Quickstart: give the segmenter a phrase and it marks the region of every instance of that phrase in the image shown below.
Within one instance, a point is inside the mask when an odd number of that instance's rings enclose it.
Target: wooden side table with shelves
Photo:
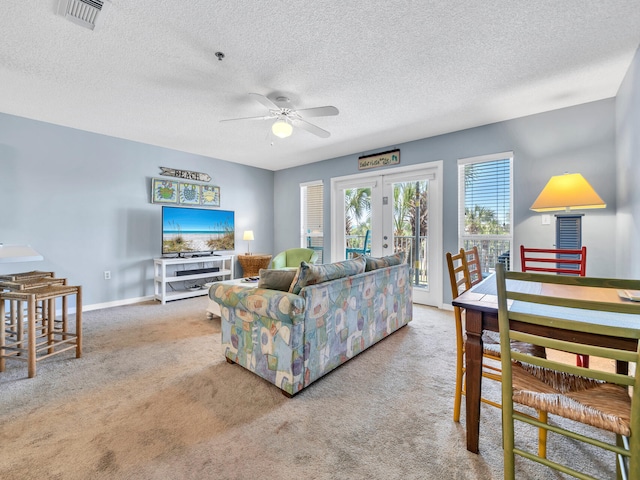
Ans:
[[[211,279],[209,282],[234,279],[234,255],[211,255],[209,256],[197,256],[185,258],[174,257],[170,258],[154,258],[154,298],[164,304],[169,301],[200,296],[208,294],[208,288],[196,288],[197,283],[204,285],[203,279]],[[185,284],[190,282],[195,285],[189,289]],[[173,283],[179,284],[179,288],[175,289]]]

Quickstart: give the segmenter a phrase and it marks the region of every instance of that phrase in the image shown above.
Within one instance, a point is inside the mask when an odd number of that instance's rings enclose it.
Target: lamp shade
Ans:
[[[292,133],[293,129],[292,125],[283,119],[278,119],[272,126],[272,130],[273,134],[280,138],[284,138],[289,137]]]
[[[0,263],[18,262],[35,261],[42,261],[44,257],[28,245],[4,245],[0,244]]]
[[[249,230],[248,231],[244,231],[243,236],[243,240],[246,241],[253,241],[254,239],[254,235],[253,231]]]
[[[606,205],[593,188],[580,173],[553,176],[548,182],[533,204],[530,209],[537,212],[541,212],[565,210],[565,211],[586,209],[605,208]]]

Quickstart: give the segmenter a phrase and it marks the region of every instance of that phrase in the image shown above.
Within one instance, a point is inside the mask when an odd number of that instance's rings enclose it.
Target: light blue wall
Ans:
[[[640,90],[640,48],[636,54],[623,82],[616,98],[617,156],[617,190],[618,196],[617,229],[616,241],[619,247],[617,251],[617,276],[624,278],[631,278],[640,279],[640,255],[638,238],[640,239]]]
[[[236,252],[246,252],[246,242],[241,241],[243,229],[253,229],[256,239],[251,246],[253,252],[273,252],[273,172],[218,160],[8,115],[0,113],[0,244],[30,244],[46,258],[43,262],[0,264],[0,273],[37,269],[55,271],[58,277],[67,277],[70,284],[82,284],[85,306],[150,296],[153,292],[153,259],[161,254],[161,206],[150,203],[151,177],[159,177],[160,166],[209,173],[213,184],[221,187],[221,209],[235,210]],[[103,280],[104,270],[111,270],[112,280]]]
[[[587,211],[583,222],[583,240],[588,249],[588,275],[613,276],[616,269],[611,259],[615,257],[615,243],[611,233],[615,231],[616,187],[615,131],[614,98],[578,106],[498,123],[376,150],[380,151],[401,148],[401,166],[444,160],[443,185],[443,236],[444,252],[458,249],[457,230],[457,159],[507,151],[514,151],[514,232],[516,249],[521,243],[541,247],[550,247],[554,244],[555,225],[542,226],[540,215],[528,209],[551,176],[568,172],[581,172],[607,204],[607,209]],[[299,244],[300,223],[298,202],[291,199],[299,199],[299,183],[323,179],[325,187],[325,258],[330,258],[330,178],[357,173],[357,160],[359,156],[376,152],[359,152],[352,155],[276,172],[274,182],[275,221],[277,225],[274,243],[277,251]],[[444,303],[450,302],[451,296],[449,289],[444,287]],[[443,254],[443,283],[446,287],[448,280]],[[514,258],[514,266],[519,269],[519,259]]]
[[[243,229],[254,229],[256,236],[251,251],[273,253],[299,244],[299,183],[321,179],[327,188],[325,198],[326,258],[330,258],[330,197],[328,189],[330,178],[357,173],[357,156],[376,152],[363,152],[310,165],[274,172],[7,115],[0,113],[0,243],[29,243],[45,256],[45,262],[0,265],[0,273],[35,269],[50,269],[85,288],[85,306],[150,296],[153,292],[151,259],[160,253],[160,206],[149,203],[150,178],[158,176],[160,166],[207,172],[212,176],[212,183],[221,186],[221,208],[236,210],[236,243],[238,253],[246,250],[241,238]],[[616,182],[632,194],[629,226],[638,234],[640,202],[633,178],[638,178],[638,142],[636,134],[639,125],[638,56],[617,98],[508,121],[375,150],[401,148],[401,166],[444,160],[443,251],[457,250],[457,158],[514,150],[514,197],[515,245],[552,246],[555,226],[541,226],[540,216],[528,208],[551,175],[579,170],[607,203],[607,209],[586,211],[582,235],[589,250],[588,275],[623,276],[626,267],[638,277],[638,260],[629,266],[619,257],[616,267],[612,260],[621,244],[628,252],[631,242],[616,239]],[[616,176],[615,106],[618,110],[618,162],[629,162],[629,170]],[[103,270],[111,270],[113,279],[107,282],[103,279]],[[629,114],[621,116],[621,105],[628,105]],[[450,302],[450,292],[445,287],[444,302]]]

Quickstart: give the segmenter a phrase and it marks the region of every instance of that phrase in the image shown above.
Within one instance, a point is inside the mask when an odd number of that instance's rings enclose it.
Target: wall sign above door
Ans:
[[[400,149],[395,150],[393,150],[366,156],[362,156],[358,158],[358,169],[361,170],[386,166],[400,164]]]
[[[193,180],[197,181],[208,182],[212,180],[209,174],[199,172],[183,170],[174,169],[165,167],[160,167],[161,170],[160,175],[166,176],[170,176],[189,180]]]

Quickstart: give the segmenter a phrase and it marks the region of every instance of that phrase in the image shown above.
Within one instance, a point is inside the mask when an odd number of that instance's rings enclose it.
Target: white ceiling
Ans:
[[[91,32],[56,14],[58,0],[2,0],[0,7],[0,112],[273,170],[373,150],[444,133],[615,96],[640,41],[640,6],[637,0],[620,1],[548,0],[464,0],[410,0],[312,1],[114,0],[102,18],[102,26]],[[309,119],[332,134],[325,140],[300,129],[284,141],[270,135],[270,122],[258,121],[219,123],[222,119],[266,114],[266,109],[247,94],[251,91],[272,97],[286,95],[295,109],[332,105],[340,110],[339,116]],[[216,59],[217,50],[226,54],[222,62]]]

